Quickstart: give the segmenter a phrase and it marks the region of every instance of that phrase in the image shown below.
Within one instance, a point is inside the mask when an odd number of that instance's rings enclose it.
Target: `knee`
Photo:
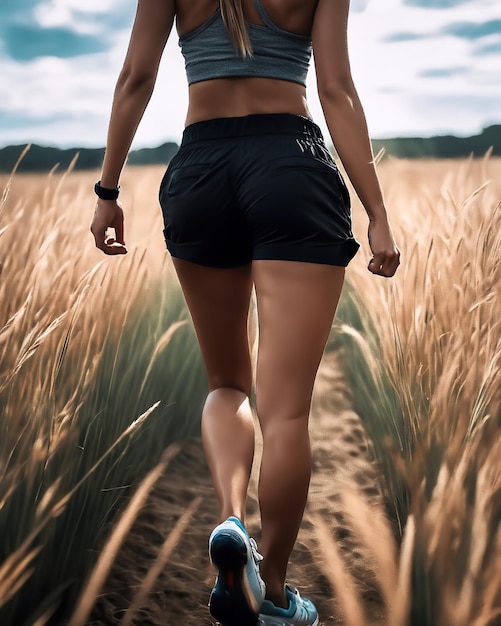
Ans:
[[[285,429],[299,432],[308,430],[308,426],[310,410],[310,403],[309,399],[300,398],[302,399],[288,397],[284,394],[278,394],[265,400],[257,394],[256,399],[256,410],[263,434],[271,437]]]
[[[248,397],[251,397],[252,383],[252,376],[251,372],[238,372],[238,371],[231,374],[223,373],[212,373],[208,374],[208,380],[209,394],[215,393],[221,390],[231,390],[243,393]]]
[[[264,415],[258,415],[260,425],[264,442],[272,443],[274,441],[278,442],[291,441],[297,442],[298,440],[309,441],[309,414],[307,410],[306,412],[297,412],[279,413]]]
[[[228,402],[232,403],[235,402],[239,403],[249,399],[249,394],[243,386],[233,385],[219,385],[221,386],[209,387],[209,392],[206,401],[206,405],[216,402]]]

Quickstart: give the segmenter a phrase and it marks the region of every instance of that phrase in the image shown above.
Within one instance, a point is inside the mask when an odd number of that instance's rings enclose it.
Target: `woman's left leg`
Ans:
[[[259,574],[260,555],[243,525],[247,492],[254,453],[254,422],[249,402],[252,379],[247,324],[252,281],[250,264],[230,269],[211,268],[174,258],[174,263],[195,326],[208,376],[209,392],[202,414],[202,437],[207,460],[219,502],[221,523],[213,531],[209,539],[209,552],[211,560],[218,571],[216,582],[209,599],[209,611],[219,622],[235,626],[255,626],[265,592],[264,584]]]
[[[251,269],[250,264],[235,268],[225,269],[207,267],[179,259],[172,259],[192,317],[207,372],[209,392],[202,414],[202,438],[205,453],[220,506],[220,521],[234,516],[244,521],[247,490],[254,454],[254,421],[249,402],[252,382],[252,375],[247,326],[250,296],[252,288]]]

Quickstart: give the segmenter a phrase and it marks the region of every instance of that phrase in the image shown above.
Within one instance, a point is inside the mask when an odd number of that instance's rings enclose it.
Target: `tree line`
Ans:
[[[501,124],[488,126],[478,135],[466,137],[450,135],[427,137],[406,137],[372,140],[375,155],[383,149],[385,156],[414,159],[419,158],[462,158],[470,156],[482,157],[491,149],[493,155],[501,156]],[[48,172],[56,166],[60,171],[64,171],[78,154],[74,169],[82,170],[89,169],[98,169],[101,165],[105,148],[78,148],[62,149],[32,144],[19,165],[18,172]],[[176,142],[167,142],[155,148],[146,148],[130,151],[128,165],[156,165],[168,163],[179,147]],[[8,146],[0,149],[0,171],[10,173],[26,146],[24,145]]]

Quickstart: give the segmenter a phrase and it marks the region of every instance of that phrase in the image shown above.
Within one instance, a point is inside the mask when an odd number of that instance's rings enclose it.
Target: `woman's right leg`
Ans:
[[[256,386],[256,405],[263,436],[263,452],[259,483],[259,494],[262,528],[261,550],[264,556],[261,572],[267,588],[266,597],[279,607],[287,607],[284,589],[288,561],[296,539],[305,508],[311,472],[311,455],[308,428],[309,414],[314,381],[330,330],[344,281],[344,268],[319,264],[283,261],[253,261],[253,275],[258,303],[259,339]]]

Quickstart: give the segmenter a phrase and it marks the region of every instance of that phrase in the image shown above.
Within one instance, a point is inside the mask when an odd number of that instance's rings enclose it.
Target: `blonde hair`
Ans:
[[[242,4],[242,0],[220,0],[220,8],[223,21],[229,33],[232,42],[236,50],[241,53],[243,57],[252,56],[252,46],[250,40],[248,31],[243,12]]]

